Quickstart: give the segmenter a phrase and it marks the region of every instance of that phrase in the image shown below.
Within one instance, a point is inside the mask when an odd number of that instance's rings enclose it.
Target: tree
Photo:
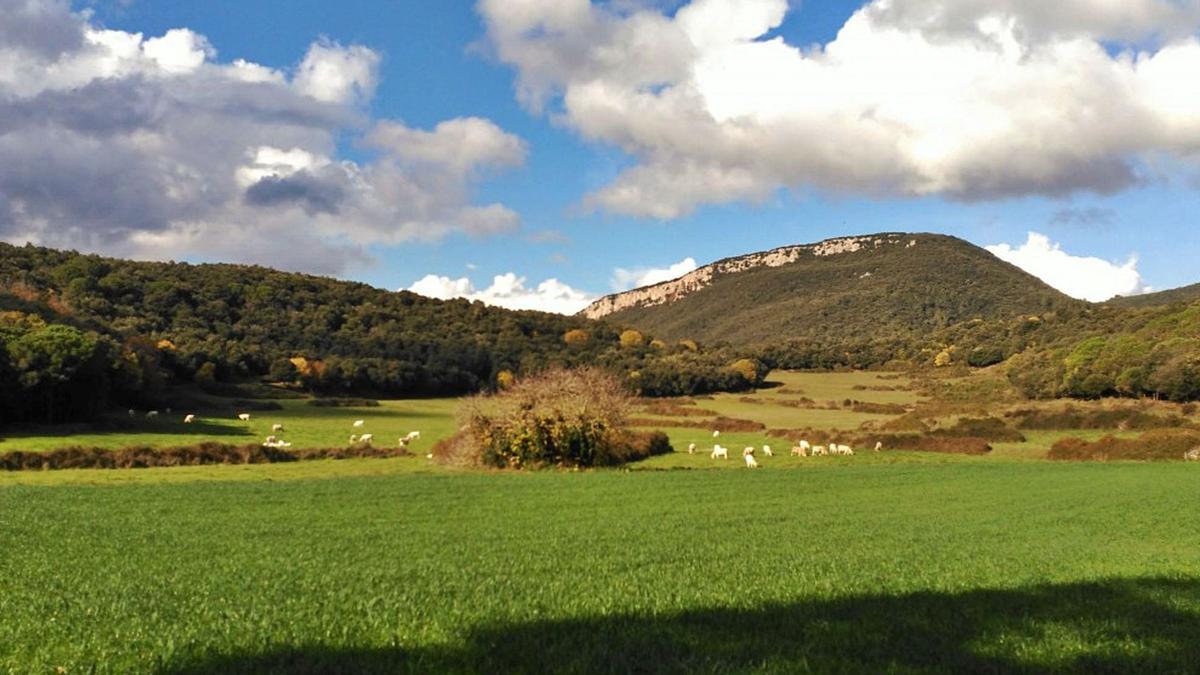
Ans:
[[[619,340],[620,345],[624,348],[637,348],[642,347],[645,343],[645,337],[640,331],[629,329],[621,333]]]

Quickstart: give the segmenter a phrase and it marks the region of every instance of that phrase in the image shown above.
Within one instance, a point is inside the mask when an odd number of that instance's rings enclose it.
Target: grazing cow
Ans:
[[[769,445],[763,445],[762,449],[763,455],[769,457],[773,457],[773,452]]]
[[[432,460],[434,457],[433,453],[428,453],[426,456],[426,458]]]
[[[806,449],[802,446],[796,446],[791,449],[791,455],[794,456],[807,457],[807,453]]]
[[[411,431],[406,435],[407,441],[419,440],[421,436],[421,431]]]
[[[743,456],[752,456],[756,449],[752,446],[746,446],[743,451]]]
[[[806,440],[802,439],[799,443],[799,447],[806,452],[811,450],[811,444]]]
[[[840,455],[849,456],[855,455],[851,446],[843,445],[838,445],[838,451]]]
[[[133,417],[136,415],[136,411],[133,409],[129,409],[128,412],[129,417]]]
[[[747,468],[758,468],[759,466],[757,462],[752,454],[745,454],[744,458]]]
[[[241,421],[250,421],[251,417],[250,413],[238,413],[237,418]]]
[[[354,444],[358,442],[359,438],[357,434],[352,434],[349,439],[349,444]]]
[[[280,432],[284,431],[284,427],[281,423],[276,423],[272,425],[272,431],[275,432]]]
[[[399,440],[399,449],[407,449],[408,444],[409,442],[407,438],[401,437]]]
[[[712,436],[714,439],[719,438],[720,434],[720,430],[717,430],[713,431]]]
[[[194,422],[196,418],[194,414],[189,414],[185,416],[184,421],[185,424],[190,424]]]
[[[146,417],[149,418],[157,417],[160,413],[156,410],[151,410],[146,413]]]
[[[358,438],[358,442],[362,444],[366,444],[370,445],[373,439],[373,434],[368,433],[362,435]]]
[[[352,427],[355,428],[361,428],[365,425],[365,421],[360,419],[361,420],[356,420],[352,423]]]
[[[811,451],[811,456],[814,457],[821,456],[825,456],[828,454],[826,446],[817,446],[812,446]]]
[[[719,445],[715,445],[711,455],[712,459],[728,459],[728,449]]]
[[[883,449],[883,445],[881,441],[877,441],[877,442],[874,447],[874,452],[879,452]]]
[[[689,455],[695,454],[696,447],[696,443],[690,443],[687,450]]]
[[[1200,461],[1200,447],[1192,449],[1185,453],[1184,457],[1185,461]]]

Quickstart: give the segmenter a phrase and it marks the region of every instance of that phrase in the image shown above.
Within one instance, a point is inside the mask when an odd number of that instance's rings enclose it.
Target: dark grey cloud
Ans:
[[[69,5],[65,0],[0,0],[0,44],[28,52],[42,59],[53,61],[65,53],[82,49],[84,45],[83,25],[71,13]]]
[[[1104,229],[1114,224],[1117,213],[1111,209],[1096,207],[1076,208],[1072,207],[1058,210],[1054,213],[1049,221],[1051,225],[1081,227],[1096,229]]]
[[[321,213],[336,214],[346,195],[343,187],[331,181],[321,179],[307,171],[301,171],[286,177],[271,176],[264,178],[247,189],[245,195],[246,202],[256,207],[268,207],[284,205],[298,205],[311,214]]]

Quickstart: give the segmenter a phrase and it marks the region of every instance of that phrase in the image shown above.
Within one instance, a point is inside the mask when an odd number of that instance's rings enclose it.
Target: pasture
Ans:
[[[1062,435],[1093,437],[1103,430],[1036,431],[983,457],[896,451],[821,458],[789,458],[787,442],[760,432],[721,434],[732,459],[712,461],[708,416],[657,417],[691,426],[667,426],[677,451],[621,470],[511,473],[450,469],[425,460],[426,449],[455,428],[452,400],[384,401],[379,408],[318,408],[287,400],[280,411],[254,413],[250,422],[201,419],[240,443],[262,439],[277,421],[300,448],[345,444],[355,419],[388,443],[414,428],[423,431],[411,457],[238,466],[0,473],[0,672],[468,672],[1195,672],[1200,669],[1200,530],[1193,515],[1200,492],[1200,466],[1181,463],[1058,463],[1039,458]],[[686,402],[709,412],[777,427],[852,430],[882,415],[790,406],[796,398],[918,405],[925,399],[894,375],[781,373],[776,388]],[[170,446],[208,439],[208,427],[139,418],[126,430],[67,437],[31,434],[6,436],[0,451],[82,444]],[[759,471],[744,470],[739,449],[768,442],[777,450]],[[701,446],[697,456],[682,452],[690,441]]]

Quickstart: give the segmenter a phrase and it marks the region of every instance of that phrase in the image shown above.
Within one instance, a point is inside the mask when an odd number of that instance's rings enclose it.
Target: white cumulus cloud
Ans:
[[[1143,280],[1137,268],[1138,261],[1135,255],[1123,263],[1116,263],[1094,257],[1074,256],[1063,250],[1059,244],[1051,241],[1046,235],[1030,232],[1025,243],[1019,246],[1000,244],[985,247],[991,253],[1041,279],[1051,286],[1070,296],[1094,302],[1101,302],[1119,295],[1126,296],[1148,293],[1152,290]]]
[[[578,312],[595,300],[595,296],[574,288],[554,278],[547,279],[533,287],[527,286],[527,278],[512,272],[495,276],[491,285],[483,289],[476,288],[469,278],[453,278],[430,274],[413,283],[407,290],[426,296],[440,299],[463,298],[474,301],[479,300],[486,304],[518,310],[536,310],[570,315]]]
[[[474,203],[474,187],[491,173],[523,164],[527,153],[525,142],[484,118],[466,117],[445,120],[427,130],[367,117],[366,106],[376,87],[380,55],[369,47],[316,40],[292,69],[278,70],[240,59],[224,63],[206,37],[184,27],[157,36],[103,29],[88,12],[72,12],[67,0],[0,0],[0,240],[76,248],[122,256],[165,259],[198,258],[257,263],[317,273],[343,273],[369,260],[368,247],[439,239],[456,232],[482,236],[511,231],[519,225],[519,215],[502,203]],[[344,140],[364,145],[373,152],[362,161],[340,157],[337,150]]]
[[[1189,0],[871,0],[854,13],[829,44],[813,46],[792,44],[775,34],[790,9],[788,0],[692,0],[686,3],[606,2],[583,0],[479,0],[491,50],[516,70],[518,99],[533,111],[544,111],[586,139],[619,147],[635,160],[632,167],[584,199],[585,204],[615,212],[667,219],[681,216],[704,204],[764,200],[780,188],[808,188],[873,195],[936,196],[968,201],[1036,194],[1058,196],[1079,192],[1112,193],[1147,180],[1149,160],[1200,156],[1200,3]]]
[[[621,291],[653,285],[680,277],[696,269],[697,263],[694,258],[688,257],[676,263],[663,268],[646,267],[630,269],[616,268],[613,273],[611,284],[614,291]]]

